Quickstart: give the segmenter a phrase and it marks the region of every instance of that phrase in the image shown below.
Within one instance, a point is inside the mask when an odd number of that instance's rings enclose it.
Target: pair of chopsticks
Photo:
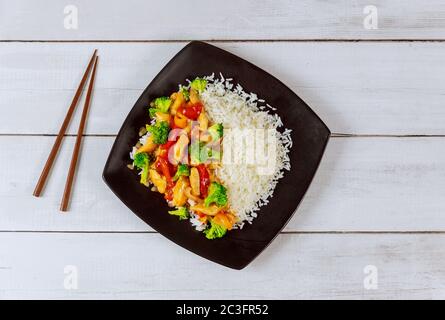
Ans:
[[[60,211],[67,211],[77,164],[80,152],[82,139],[84,131],[94,85],[96,69],[98,60],[97,49],[93,53],[70,106],[65,117],[41,174],[34,191],[33,195],[39,197],[41,194],[46,182],[48,176],[54,162],[70,121],[75,110],[89,76],[92,67],[93,67],[88,87],[87,94],[82,113],[79,125],[75,144],[72,156],[67,178],[63,195],[60,208]]]

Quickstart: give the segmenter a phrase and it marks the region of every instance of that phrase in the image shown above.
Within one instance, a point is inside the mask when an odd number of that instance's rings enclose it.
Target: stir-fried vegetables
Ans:
[[[168,211],[169,214],[172,215],[178,216],[180,220],[184,220],[189,218],[189,213],[187,208],[185,207],[180,207],[175,210]]]
[[[142,147],[137,150],[139,154],[140,153],[149,153],[153,151],[157,148],[157,144],[153,141],[153,136],[149,136],[146,140],[146,141]]]
[[[190,170],[188,166],[189,165],[183,164],[179,164],[176,172],[173,178],[173,181],[175,181],[179,179],[179,177],[184,176],[189,176],[190,174]]]
[[[209,185],[210,185],[210,177],[209,172],[204,164],[200,164],[196,167],[199,173],[200,183],[200,193],[203,198],[207,197]]]
[[[199,95],[198,91],[192,88],[191,88],[189,92],[189,99],[192,104],[196,103],[200,101],[199,96]]]
[[[148,154],[144,152],[139,152],[141,153],[137,153],[134,157],[133,164],[139,169],[143,169],[148,165],[149,159],[149,158]]]
[[[153,138],[153,142],[157,144],[163,144],[167,141],[169,129],[169,125],[167,121],[162,121],[152,125],[147,125],[146,127],[147,131],[151,134]]]
[[[180,177],[176,183],[173,188],[173,196],[172,201],[173,205],[178,206],[183,206],[185,205],[187,201],[187,197],[185,193],[185,189],[189,187],[189,181],[186,177],[182,176],[183,177]]]
[[[183,161],[186,154],[186,150],[188,146],[189,142],[189,140],[186,134],[181,134],[179,138],[173,148],[173,161],[175,164]]]
[[[165,193],[167,188],[167,183],[166,178],[161,176],[156,170],[152,169],[150,169],[149,172],[149,176],[151,181],[160,193]]]
[[[217,215],[220,210],[216,205],[207,206],[203,203],[199,203],[191,207],[191,209],[196,212],[211,216],[213,216]]]
[[[204,231],[205,234],[207,239],[214,239],[223,237],[226,233],[227,232],[227,228],[215,222],[215,218],[210,221],[210,228],[209,228],[205,230]]]
[[[232,229],[235,217],[233,215],[222,212],[220,212],[214,216],[213,221],[218,224],[222,226],[223,226],[229,230],[231,230]]]
[[[156,98],[153,103],[154,107],[150,108],[149,111],[150,117],[155,117],[155,114],[159,112],[160,113],[168,113],[168,110],[172,102],[172,100],[168,97],[158,97],[160,98]]]
[[[206,89],[207,81],[202,78],[196,78],[187,86],[180,86],[178,91],[170,95],[157,98],[150,103],[149,115],[152,120],[140,134],[143,145],[138,144],[133,154],[133,167],[140,171],[140,182],[147,186],[152,185],[151,189],[163,194],[169,205],[177,209],[168,211],[171,216],[177,216],[180,220],[193,219],[204,225],[204,232],[207,239],[215,239],[221,237],[237,223],[235,215],[231,213],[226,189],[215,173],[215,168],[220,165],[221,155],[220,146],[223,136],[223,126],[219,123],[213,123],[205,111],[205,107],[200,98],[200,94]]]
[[[162,173],[162,174],[165,178],[169,186],[172,186],[173,184],[173,179],[172,181],[170,166],[166,159],[162,157],[158,157],[156,162],[155,164],[155,168]]]
[[[142,170],[141,175],[140,182],[145,185],[147,185],[147,182],[149,170],[150,158],[148,154],[144,152],[139,153],[135,154],[134,161],[133,163],[137,168]]]
[[[196,121],[204,108],[200,102],[194,103],[190,103],[190,102],[178,108],[177,113],[183,114],[188,119]]]
[[[190,181],[192,193],[196,196],[199,196],[200,194],[200,177],[198,169],[195,167],[193,167],[190,171]]]
[[[206,80],[202,78],[197,77],[192,81],[190,85],[192,89],[197,90],[195,91],[201,92],[205,90],[207,84],[207,80]]]
[[[222,137],[223,135],[223,125],[219,123],[217,123],[208,128],[208,132],[211,136],[213,141],[215,141]]]
[[[174,117],[174,123],[175,127],[183,129],[184,128],[187,126],[187,117],[185,115],[178,113],[176,113]]]
[[[186,87],[182,86],[180,86],[180,90],[179,90],[180,92],[183,96],[185,100],[185,101],[189,101],[190,97],[190,94]]]
[[[171,107],[170,106],[170,111],[172,115],[175,115],[179,107],[186,102],[184,95],[181,91],[173,94],[172,93],[172,97],[174,98],[174,101]]]
[[[227,199],[226,188],[222,185],[216,182],[212,182],[208,190],[208,196],[205,198],[204,202],[206,206],[208,206],[213,203],[220,207],[225,206],[227,203]]]

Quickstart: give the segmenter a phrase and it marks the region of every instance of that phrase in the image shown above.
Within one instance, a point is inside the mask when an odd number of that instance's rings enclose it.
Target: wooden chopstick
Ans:
[[[60,208],[60,211],[67,211],[68,206],[74,177],[79,156],[80,152],[82,139],[86,122],[87,117],[90,104],[92,92],[93,91],[96,69],[99,57],[97,56],[95,59],[94,65],[91,77],[89,83],[87,94],[82,113],[81,118],[79,125],[75,144],[68,174]]]
[[[52,166],[56,157],[67,128],[78,103],[79,98],[80,98],[85,85],[87,80],[92,66],[96,56],[97,48],[93,54],[85,71],[77,90],[69,108],[66,115],[64,120],[60,128],[56,139],[50,152],[48,158],[42,171],[33,193],[34,196],[39,197],[43,189]]]

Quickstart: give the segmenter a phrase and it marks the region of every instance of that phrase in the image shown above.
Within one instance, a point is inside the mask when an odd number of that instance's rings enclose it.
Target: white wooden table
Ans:
[[[0,298],[192,298],[274,298],[445,298],[445,5],[443,1],[325,1],[306,0],[228,1],[112,1],[0,0]],[[234,271],[205,260],[178,247],[149,228],[126,208],[102,182],[101,173],[115,135],[125,116],[146,85],[170,58],[191,39],[207,40],[259,65],[285,82],[317,112],[332,130],[333,135],[315,180],[294,218],[268,249],[243,271]],[[98,48],[101,57],[90,116],[70,212],[62,215],[58,209],[80,113],[76,114],[43,197],[37,200],[31,194],[59,126],[93,48]],[[374,4],[378,14],[378,29],[370,29],[366,17],[374,12]],[[78,28],[73,28],[73,8],[66,5],[75,5],[78,11]]]

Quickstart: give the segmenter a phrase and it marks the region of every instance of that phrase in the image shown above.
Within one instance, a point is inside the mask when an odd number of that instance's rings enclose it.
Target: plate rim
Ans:
[[[205,259],[232,269],[239,270],[243,269],[256,259],[259,255],[265,251],[278,236],[288,224],[297,211],[311,186],[326,152],[326,149],[331,137],[331,130],[313,109],[299,96],[279,79],[267,71],[261,68],[249,61],[226,50],[203,41],[193,40],[188,43],[171,58],[149,83],[129,110],[116,136],[107,158],[102,174],[102,178],[104,182],[112,192],[130,211],[144,223],[154,229],[158,234],[190,252]],[[310,178],[304,191],[294,210],[289,215],[279,231],[269,240],[260,241],[267,244],[248,259],[237,265],[225,264],[208,258],[196,252],[176,241],[171,237],[164,234],[146,222],[137,214],[133,210],[124,198],[115,191],[107,177],[109,166],[112,156],[116,151],[118,138],[127,126],[130,119],[130,115],[133,109],[144,96],[151,86],[163,73],[167,68],[175,62],[176,58],[182,54],[188,48],[195,45],[202,46],[206,46],[212,49],[216,49],[224,54],[228,54],[234,58],[238,59],[252,67],[271,77],[298,99],[302,101],[307,111],[322,125],[323,131],[323,144],[313,173]]]

